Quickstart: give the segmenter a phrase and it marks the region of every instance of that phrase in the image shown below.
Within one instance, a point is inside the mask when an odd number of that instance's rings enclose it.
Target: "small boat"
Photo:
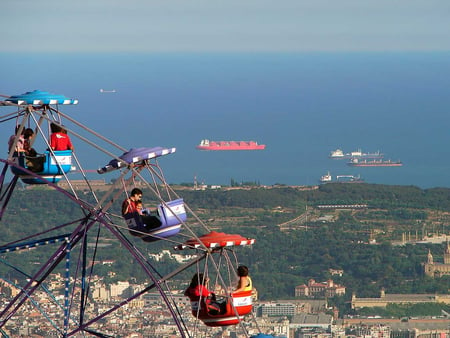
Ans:
[[[337,179],[336,182],[341,183],[362,183],[366,182],[359,176],[361,175],[356,176],[352,175],[339,175],[335,178]]]
[[[359,150],[348,153],[344,153],[341,149],[337,149],[335,150],[330,152],[329,158],[334,159],[350,159],[354,158],[373,159],[379,159],[383,158],[384,154],[383,154],[379,151],[372,153],[363,153],[360,148]]]
[[[320,183],[325,184],[323,183],[328,183],[332,182],[332,177],[330,173],[331,172],[327,172],[327,174],[321,176],[320,181]]]

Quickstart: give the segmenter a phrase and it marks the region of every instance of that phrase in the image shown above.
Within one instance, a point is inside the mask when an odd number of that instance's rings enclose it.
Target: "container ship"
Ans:
[[[197,149],[202,150],[211,150],[215,151],[224,150],[264,150],[266,145],[259,144],[254,141],[211,141],[207,139],[203,139],[205,140],[201,140],[200,144],[196,146]]]
[[[332,183],[365,183],[365,181],[358,175],[359,176],[349,175],[340,175],[336,176],[336,180],[334,182],[330,172],[328,172],[328,173],[322,176],[321,177],[319,181],[321,184]]]
[[[372,153],[364,153],[360,150],[348,153],[344,153],[341,149],[337,149],[331,152],[330,153],[329,158],[334,159],[349,159],[356,158],[375,159],[379,159],[383,158],[384,154],[383,154],[379,151]]]
[[[399,167],[403,165],[404,164],[400,161],[382,160],[363,160],[354,158],[350,161],[346,163],[350,166],[357,167]]]

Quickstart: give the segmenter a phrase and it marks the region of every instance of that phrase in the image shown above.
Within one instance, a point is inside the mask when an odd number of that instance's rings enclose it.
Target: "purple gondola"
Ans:
[[[125,215],[124,218],[129,229],[130,234],[134,236],[141,237],[146,243],[173,236],[179,233],[182,223],[187,220],[187,216],[183,199],[179,198],[174,200],[159,204],[157,208],[157,217],[160,221],[160,226],[150,229],[143,223],[140,215],[136,212]],[[153,148],[141,147],[143,148],[133,148],[119,156],[120,160],[116,159],[111,160],[107,165],[97,170],[98,174],[103,174],[115,170],[126,167],[132,164],[139,165],[144,161],[176,152],[176,148],[151,147]]]

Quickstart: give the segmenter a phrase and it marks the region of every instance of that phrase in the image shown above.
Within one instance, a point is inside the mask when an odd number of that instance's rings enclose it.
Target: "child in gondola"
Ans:
[[[136,208],[139,214],[142,215],[149,215],[150,213],[150,211],[146,208],[143,207],[143,204],[141,200],[138,200],[136,203]]]
[[[141,220],[145,225],[147,229],[146,231],[157,228],[161,226],[161,222],[158,217],[147,214],[140,214],[138,209],[137,210],[137,205],[138,201],[141,201],[142,195],[143,193],[141,189],[137,188],[133,188],[130,195],[127,199],[123,201],[122,206],[122,216],[136,212],[139,212]]]

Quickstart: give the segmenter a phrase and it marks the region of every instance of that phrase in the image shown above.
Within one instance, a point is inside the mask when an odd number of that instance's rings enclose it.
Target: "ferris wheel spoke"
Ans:
[[[78,100],[38,90],[18,95],[7,95],[0,104],[6,108],[16,107],[16,112],[0,116],[0,124],[15,121],[16,132],[10,139],[10,152],[6,159],[0,158],[4,168],[0,175],[0,221],[11,216],[8,208],[14,200],[12,196],[20,182],[29,187],[39,185],[49,188],[58,194],[61,201],[71,205],[71,215],[56,215],[54,219],[65,218],[65,224],[50,227],[35,223],[19,238],[8,238],[8,243],[0,246],[0,254],[7,255],[28,252],[37,265],[25,267],[31,271],[21,276],[17,294],[8,298],[0,312],[0,332],[12,318],[19,318],[19,311],[26,313],[28,302],[38,302],[38,290],[52,287],[51,277],[64,271],[63,305],[58,304],[53,313],[41,314],[52,326],[57,334],[65,337],[86,334],[102,337],[110,337],[101,330],[102,320],[117,313],[129,303],[138,299],[150,291],[155,292],[172,319],[179,337],[192,337],[202,330],[210,330],[215,326],[238,325],[246,332],[241,320],[252,308],[251,295],[232,295],[232,281],[238,260],[229,258],[237,249],[251,245],[256,241],[239,235],[215,234],[167,181],[159,162],[160,157],[176,154],[176,147],[149,146],[127,149],[59,110],[59,106],[78,104]],[[174,284],[183,285],[184,275],[190,271],[203,271],[210,274],[215,283],[225,294],[227,312],[219,316],[210,316],[202,310],[192,312],[194,324],[186,321],[184,313],[175,300]],[[131,261],[134,269],[127,278],[140,278],[140,286],[135,288],[132,295],[115,299],[101,310],[90,311],[94,306],[95,280],[104,278],[105,270],[115,274],[114,268],[97,267],[101,256],[105,263],[112,254]],[[121,197],[129,198],[129,192],[134,188],[141,188],[150,195],[152,203],[156,202],[150,213],[155,224],[149,222],[136,210],[128,214],[121,214]],[[194,251],[169,269],[150,257],[150,252],[164,246],[177,251]],[[39,160],[43,167],[33,167],[32,157],[21,148],[22,132],[32,128],[33,136],[27,140],[29,146],[40,144],[46,148]],[[78,149],[80,144],[89,148],[97,159],[106,164],[95,170],[85,170],[83,164],[86,154]],[[115,175],[104,191],[96,191],[89,176],[92,172],[103,175]],[[64,132],[77,140],[74,148],[60,149],[53,143],[52,134],[59,133],[65,139]],[[82,173],[86,189],[77,189],[71,174]],[[16,275],[22,269],[10,267]],[[32,255],[45,247],[45,253]],[[11,174],[13,178],[6,184],[6,177]],[[64,189],[60,182],[65,182],[68,188]],[[17,260],[25,266],[27,260]]]

